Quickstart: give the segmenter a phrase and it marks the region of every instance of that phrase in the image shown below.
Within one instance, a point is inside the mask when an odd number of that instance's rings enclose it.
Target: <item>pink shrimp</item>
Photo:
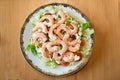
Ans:
[[[52,52],[58,51],[57,52],[62,55],[64,53],[65,53],[68,48],[67,44],[63,41],[58,39],[58,40],[53,41],[48,43],[47,45],[47,49]],[[58,46],[61,45],[62,47],[62,49],[61,50],[57,50],[59,49],[54,47],[57,46]]]
[[[70,52],[66,52],[65,54],[64,52],[63,59],[65,62],[72,62],[74,59],[74,53]]]
[[[45,15],[41,18],[40,19],[39,21],[41,22],[47,19],[48,20],[50,21],[45,23],[48,27],[49,27],[53,25],[54,23],[54,19],[52,15]]]
[[[35,43],[39,38],[40,40],[40,41],[44,42],[48,39],[47,38],[45,34],[41,32],[42,33],[35,33],[32,37],[32,43],[35,44]]]
[[[69,45],[68,50],[74,52],[78,51],[80,48],[80,42],[76,40],[68,41],[68,39],[70,36],[71,35],[67,34],[63,37],[63,41],[64,41]]]
[[[66,33],[67,29],[66,26],[62,25],[61,25],[57,28],[57,32],[56,33],[59,37],[60,38],[62,39],[63,37],[63,35],[61,31],[65,31]]]
[[[60,24],[55,24],[50,28],[48,36],[51,38],[49,39],[53,41],[57,39],[57,37],[54,33],[54,31],[59,25]]]
[[[38,29],[42,29],[42,32],[47,33],[48,33],[47,26],[46,26],[42,23],[40,22],[33,28],[33,32],[37,31]]]
[[[57,22],[60,24],[64,23],[65,19],[66,21],[66,16],[63,11],[59,11],[58,14],[60,17],[62,19]]]
[[[74,41],[71,45],[71,46],[68,47],[68,50],[72,52],[75,52],[79,50],[80,48],[80,42],[76,41],[75,39]]]
[[[64,55],[59,55],[59,53],[58,52],[54,52],[53,54],[53,58],[57,61],[61,61],[61,60],[63,56]]]
[[[63,42],[64,41],[69,45],[71,45],[74,44],[72,45],[76,44],[76,40],[68,41],[68,38],[71,36],[69,34],[65,34],[63,38]]]
[[[47,43],[43,43],[42,47],[41,50],[42,48],[42,53],[44,57],[49,58],[53,57],[50,55],[52,54],[49,54],[46,50],[47,48],[46,47]]]
[[[78,28],[76,23],[74,22],[69,23],[72,25],[70,26],[74,28],[72,30],[69,26],[68,29],[69,29],[68,33],[71,35],[73,35],[77,33],[78,32]]]

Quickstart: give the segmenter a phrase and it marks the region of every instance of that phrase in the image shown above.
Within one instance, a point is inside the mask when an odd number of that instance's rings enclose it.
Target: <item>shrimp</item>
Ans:
[[[74,59],[74,53],[67,51],[69,52],[64,53],[63,58],[64,61],[67,62],[72,62]]]
[[[42,29],[42,32],[47,33],[48,33],[47,26],[46,26],[42,23],[40,22],[33,28],[33,32],[37,31],[38,29]]]
[[[79,50],[80,48],[80,42],[79,42],[75,40],[70,44],[72,45],[68,47],[68,50],[72,52],[75,52]]]
[[[58,52],[54,52],[53,54],[53,58],[57,61],[61,61],[61,60],[63,56],[64,55],[59,55],[59,53]]]
[[[78,34],[72,35],[71,35],[67,33],[67,34],[64,35],[63,40],[64,41],[69,45],[75,44],[77,41],[81,43],[81,39],[80,36],[76,35]],[[76,39],[76,40],[75,41],[75,39]]]
[[[48,36],[49,36],[52,41],[53,41],[57,39],[57,37],[54,33],[54,29],[58,27],[59,25],[60,24],[55,24],[50,28],[49,32]]]
[[[44,22],[44,24],[45,24],[49,27],[53,25],[54,23],[54,18],[50,15],[45,15],[41,18],[40,19],[39,21],[41,22],[45,20],[48,20],[50,22]]]
[[[64,23],[65,19],[66,21],[66,16],[63,11],[59,11],[58,14],[60,17],[62,19],[57,22],[60,24]]]
[[[65,34],[63,38],[63,41],[67,43],[69,46],[70,42],[68,40],[68,38],[71,36],[69,34]]]
[[[64,66],[68,66],[69,64],[69,62],[65,62],[63,59],[62,61],[63,55],[59,55],[59,53],[55,52],[53,54],[53,58],[55,59],[57,63],[63,65]]]
[[[69,34],[65,34],[63,38],[63,42],[64,40],[68,45],[72,45],[76,44],[76,40],[68,41],[68,38],[71,36]]]
[[[77,33],[78,32],[78,28],[76,23],[74,22],[69,23],[71,24],[71,26],[67,28],[69,29],[68,34],[73,35]],[[69,28],[72,27],[73,27],[73,29]]]
[[[80,44],[81,42],[76,40],[68,41],[68,39],[70,35],[68,34],[67,34],[63,37],[63,41],[67,43],[69,45],[68,50],[74,52],[78,51],[80,48]]]
[[[42,48],[41,48],[43,56],[47,58],[51,58],[52,57],[51,54],[49,54],[46,50],[47,48],[46,47],[47,43],[43,43]]]
[[[67,31],[67,30],[66,26],[62,25],[61,25],[57,28],[57,32],[56,33],[59,37],[60,38],[62,39],[63,37],[62,31],[68,32]]]
[[[44,33],[40,32],[41,33],[35,33],[32,37],[32,43],[35,44],[35,42],[39,39],[41,40],[39,41],[45,42],[47,39],[46,35]]]
[[[67,44],[63,41],[58,39],[54,41],[48,43],[46,47],[47,47],[48,50],[52,52],[56,52],[56,51],[61,55],[66,52],[66,51],[68,48]],[[59,48],[55,49],[54,46],[58,45],[56,46],[61,45],[62,47],[62,49],[60,50],[57,49]]]

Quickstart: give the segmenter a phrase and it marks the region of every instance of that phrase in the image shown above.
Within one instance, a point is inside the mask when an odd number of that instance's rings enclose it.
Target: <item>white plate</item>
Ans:
[[[87,63],[91,55],[92,50],[90,51],[89,52],[88,56],[75,64],[76,65],[64,67],[65,66],[59,66],[56,68],[52,68],[49,66],[44,66],[40,63],[40,59],[36,56],[35,56],[30,52],[25,50],[26,47],[28,43],[28,41],[32,32],[32,28],[33,28],[30,22],[30,21],[34,19],[38,16],[39,12],[42,12],[50,8],[48,7],[51,5],[57,6],[55,7],[58,9],[62,9],[70,13],[72,13],[72,15],[74,15],[83,22],[86,23],[84,22],[88,21],[88,19],[82,12],[70,5],[61,3],[51,3],[53,4],[49,4],[41,6],[38,8],[28,16],[21,29],[20,39],[21,49],[24,56],[26,60],[30,65],[31,66],[37,71],[41,73],[45,74],[49,76],[60,77],[67,76],[75,73],[82,69]],[[92,46],[93,48],[93,44],[92,42]],[[93,36],[92,37],[93,39]]]

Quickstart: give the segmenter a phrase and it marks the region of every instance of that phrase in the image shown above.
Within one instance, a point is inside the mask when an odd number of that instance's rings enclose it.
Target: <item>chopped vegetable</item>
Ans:
[[[42,58],[42,54],[40,53],[39,53],[36,55],[40,58]]]
[[[55,6],[50,6],[51,11],[52,10],[55,10],[56,9]]]
[[[69,25],[70,23],[70,21],[65,21],[64,23],[65,25]]]
[[[49,12],[49,10],[45,10],[45,12]]]
[[[94,33],[94,31],[95,30],[91,29],[86,33],[90,35]]]
[[[28,47],[27,45],[26,50],[30,51],[34,54],[32,55],[37,55],[36,47],[34,45],[30,44],[28,44]]]
[[[50,59],[48,58],[42,57],[41,61],[42,65],[49,66],[50,65],[49,61],[50,63]]]
[[[93,29],[86,29],[88,30],[84,30],[83,33],[85,35],[91,35],[95,32],[94,31]]]
[[[79,27],[83,28],[81,29],[84,30],[90,27],[90,25],[91,27],[90,22],[84,23],[79,23],[78,21],[78,27]]]
[[[32,26],[35,27],[38,21],[39,20],[35,19],[31,21]]]
[[[50,67],[55,68],[57,65],[56,61],[54,59],[42,57],[44,58],[41,59],[41,63],[46,66],[52,66]]]
[[[84,30],[90,27],[90,23],[88,22],[86,23],[82,23],[81,26],[83,30]]]
[[[31,23],[33,27],[36,26],[35,22],[33,20]]]
[[[83,23],[79,23],[78,21],[78,27],[82,27],[83,25]]]
[[[71,66],[75,65],[75,62],[70,62],[69,66],[70,65]]]
[[[31,49],[31,45],[29,44],[26,48],[26,50],[30,51]]]
[[[39,18],[41,18],[43,16],[43,12],[40,12],[39,14]]]
[[[58,65],[57,64],[55,60],[53,59],[51,59],[50,62],[51,67],[54,68]]]

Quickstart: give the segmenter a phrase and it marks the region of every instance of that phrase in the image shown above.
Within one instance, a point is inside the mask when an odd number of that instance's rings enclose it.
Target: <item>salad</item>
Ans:
[[[58,66],[70,66],[77,62],[82,61],[83,58],[87,57],[88,54],[91,49],[92,45],[92,40],[91,36],[94,32],[94,31],[91,27],[91,26],[90,22],[85,22],[85,23],[80,20],[76,17],[70,13],[62,9],[56,9],[56,7],[54,6],[50,6],[50,10],[47,10],[43,12],[39,12],[39,16],[33,20],[31,20],[31,23],[33,27],[31,35],[29,39],[28,44],[26,47],[26,50],[31,52],[34,56],[37,56],[40,60],[40,64],[42,64],[45,66],[49,66],[53,68],[55,68]]]

